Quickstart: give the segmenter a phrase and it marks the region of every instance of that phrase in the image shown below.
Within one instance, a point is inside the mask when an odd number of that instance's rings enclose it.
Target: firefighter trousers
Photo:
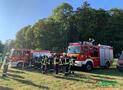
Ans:
[[[69,69],[69,73],[72,74],[74,74],[74,69],[72,65],[70,65]]]
[[[3,77],[7,75],[8,67],[8,65],[4,65],[3,67],[3,71],[2,75]]]
[[[42,73],[46,73],[46,65],[42,65]]]
[[[67,63],[65,66],[65,75],[64,73],[65,76],[68,75],[69,71],[69,65]]]
[[[60,73],[59,72],[59,65],[57,64],[56,63],[55,68],[56,74]]]

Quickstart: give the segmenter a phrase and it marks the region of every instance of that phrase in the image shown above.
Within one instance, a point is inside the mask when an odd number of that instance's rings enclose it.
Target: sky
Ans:
[[[85,0],[6,0],[0,0],[0,40],[4,42],[9,39],[15,39],[17,31],[18,31],[25,26],[29,25],[33,25],[34,23],[40,19],[45,18],[52,15],[52,10],[54,9],[62,3],[64,2],[68,3],[73,6],[74,10],[75,9],[78,7],[80,7]],[[107,10],[113,8],[118,8],[123,9],[123,0],[86,0],[87,1],[89,2],[92,8],[97,8],[95,9],[102,8]]]

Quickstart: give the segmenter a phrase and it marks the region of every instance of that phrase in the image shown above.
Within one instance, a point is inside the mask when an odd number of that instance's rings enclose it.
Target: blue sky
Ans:
[[[38,20],[42,18],[45,18],[51,15],[52,15],[52,10],[62,3],[65,2],[66,2],[72,5],[74,8],[75,9],[81,5],[85,0],[0,0],[0,40],[4,41],[8,39],[14,39],[16,35],[16,32],[22,28],[23,27],[27,25],[32,25]],[[91,5],[91,7],[99,9],[98,8],[108,9],[115,8],[119,8],[123,9],[123,0],[87,0]]]

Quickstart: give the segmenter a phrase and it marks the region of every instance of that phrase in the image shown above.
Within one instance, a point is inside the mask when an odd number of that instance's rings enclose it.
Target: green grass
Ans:
[[[89,73],[88,72],[76,71],[74,76],[66,77],[62,76],[64,75],[62,74],[57,75],[53,73],[45,74],[41,74],[40,72],[33,70],[28,71],[24,70],[25,71],[14,69],[9,69],[8,76],[9,77],[4,78],[0,77],[0,90],[13,90],[11,89],[18,90],[93,90],[123,90],[123,73],[119,72],[116,68],[117,67],[113,66],[111,68],[107,70],[108,69],[96,69]],[[1,69],[0,72],[2,72]]]
[[[0,65],[2,62],[2,60],[0,60]]]

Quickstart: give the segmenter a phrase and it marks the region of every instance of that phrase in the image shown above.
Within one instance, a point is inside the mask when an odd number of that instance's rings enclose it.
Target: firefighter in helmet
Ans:
[[[38,56],[37,61],[37,69],[41,70],[40,69],[41,63],[40,61],[40,59],[41,61],[40,56]]]
[[[45,54],[42,58],[42,72],[43,74],[46,73],[46,58]]]
[[[75,61],[75,58],[73,56],[71,57],[69,62],[70,62],[69,68],[69,72],[70,74],[74,74],[74,70],[73,69]]]
[[[65,62],[67,58],[67,54],[65,53],[63,53],[63,55],[61,59],[62,59],[62,61],[63,67],[61,68],[63,68],[62,71],[64,73],[65,73],[65,69],[66,67]]]
[[[50,65],[49,66],[51,72],[54,68],[53,67],[54,60],[53,62],[54,58],[54,55],[52,53],[51,56],[49,58]]]
[[[42,70],[42,61],[43,57],[40,55],[39,59],[40,63],[40,70]]]
[[[65,63],[64,61],[64,67],[65,71],[64,74],[66,77],[69,73],[69,67],[70,63],[69,62],[69,58],[68,58],[66,53],[63,53]]]
[[[62,56],[60,56],[60,69],[63,74],[65,71],[65,61],[66,55],[65,54]]]
[[[59,72],[59,56],[56,54],[54,58],[55,71],[57,75]]]
[[[59,62],[59,68],[60,72],[63,72],[63,66],[62,59],[63,61],[62,57],[60,57]]]
[[[46,56],[46,68],[48,72],[50,69],[50,58],[49,60],[48,56]]]
[[[34,66],[36,70],[38,67],[38,57],[37,54],[34,58]]]
[[[3,77],[7,76],[8,67],[9,63],[9,53],[6,53],[6,55],[3,62],[3,67],[2,65],[3,69],[2,76]]]

